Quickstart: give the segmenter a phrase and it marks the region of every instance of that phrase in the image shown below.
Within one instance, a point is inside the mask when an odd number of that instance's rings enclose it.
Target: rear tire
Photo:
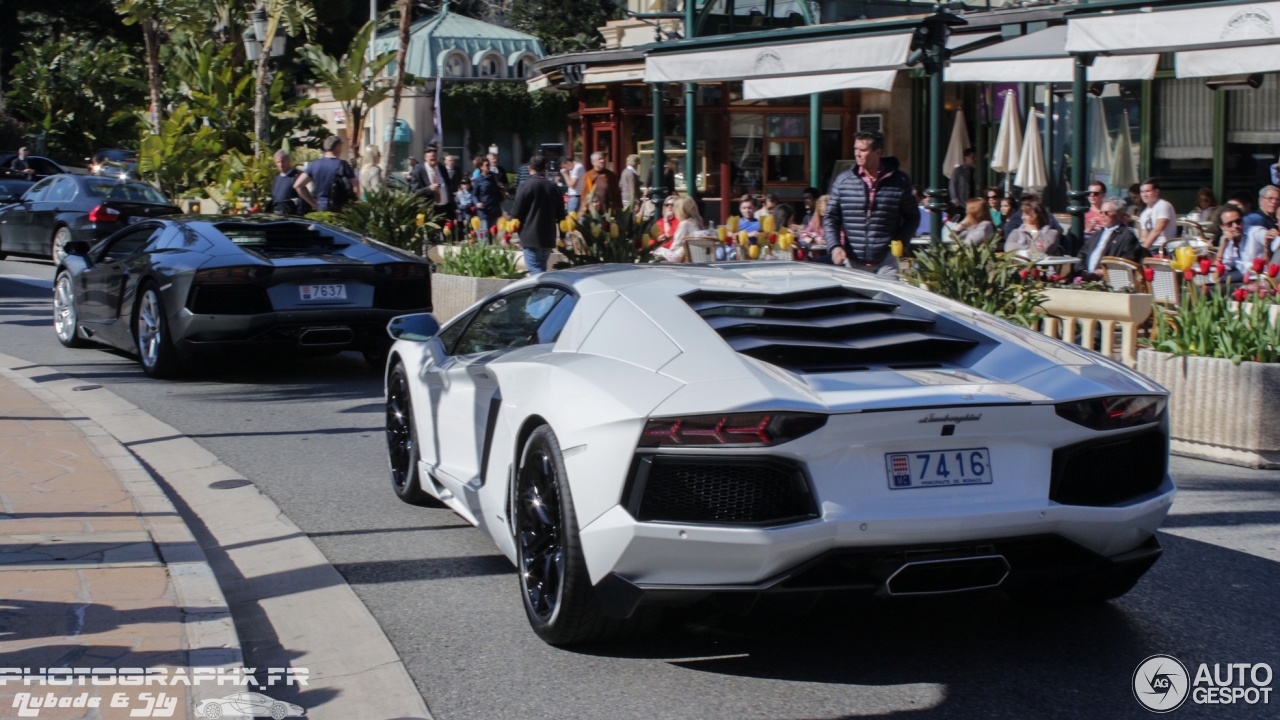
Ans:
[[[392,489],[401,501],[413,505],[439,505],[438,501],[421,488],[418,464],[420,456],[409,388],[408,375],[403,364],[398,362],[389,377],[386,406],[386,430]]]
[[[562,455],[556,436],[549,426],[543,425],[533,431],[523,447],[512,505],[515,510],[515,540],[518,559],[518,574],[523,604],[534,633],[550,645],[563,645],[617,641],[631,638],[643,624],[644,616],[639,612],[627,619],[607,617],[602,613],[588,574]]]
[[[136,306],[134,310],[133,332],[140,363],[145,373],[150,377],[159,379],[172,377],[178,374],[178,361],[169,330],[167,318],[160,293],[154,283],[148,282],[141,286]]]
[[[54,315],[54,329],[62,345],[69,348],[80,348],[87,347],[90,343],[81,337],[78,316],[75,306],[74,287],[70,274],[64,271],[57,276],[54,287],[53,309]]]
[[[72,235],[70,229],[66,227],[59,227],[55,232],[51,242],[51,249],[50,256],[55,265],[59,265],[67,256],[63,249],[66,243],[72,241]]]

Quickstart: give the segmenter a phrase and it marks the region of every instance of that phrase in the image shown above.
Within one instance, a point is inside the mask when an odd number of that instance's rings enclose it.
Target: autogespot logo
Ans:
[[[1132,677],[1132,687],[1135,698],[1148,710],[1158,713],[1166,713],[1178,709],[1187,699],[1190,679],[1187,670],[1180,661],[1170,655],[1152,655],[1139,664]]]

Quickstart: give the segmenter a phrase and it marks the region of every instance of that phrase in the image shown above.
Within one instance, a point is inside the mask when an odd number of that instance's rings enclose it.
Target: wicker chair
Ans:
[[[707,263],[716,261],[715,252],[719,244],[718,240],[713,237],[689,237],[686,241],[684,262],[693,263]]]
[[[1153,278],[1150,283],[1151,292],[1154,297],[1155,302],[1165,305],[1176,306],[1180,304],[1182,284],[1182,274],[1172,268],[1170,261],[1166,258],[1147,258],[1142,262],[1146,268],[1150,268],[1153,272]]]
[[[1123,258],[1108,256],[1104,256],[1100,261],[1102,273],[1109,287],[1113,290],[1129,290],[1142,293],[1146,288],[1141,266],[1134,262]]]

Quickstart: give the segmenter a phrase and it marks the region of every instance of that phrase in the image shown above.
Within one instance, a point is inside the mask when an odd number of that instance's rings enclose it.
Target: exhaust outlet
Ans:
[[[330,328],[315,328],[304,331],[299,337],[299,345],[309,346],[346,345],[354,339],[354,332],[348,327],[332,327]]]
[[[1009,574],[1010,566],[1007,560],[1001,555],[983,556],[911,562],[905,564],[892,574],[886,583],[887,593],[892,596],[939,594],[998,587]]]

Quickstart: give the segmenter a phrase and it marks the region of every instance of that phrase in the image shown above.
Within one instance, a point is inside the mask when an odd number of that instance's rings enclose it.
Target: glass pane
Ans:
[[[714,84],[703,84],[698,86],[699,92],[698,103],[703,106],[714,105],[720,105],[722,101],[723,95],[722,85],[718,83]]]
[[[807,137],[807,115],[772,115],[768,116],[768,137],[793,138]]]
[[[789,142],[769,141],[768,146],[768,181],[773,182],[802,182],[805,178],[805,144],[801,142]]]
[[[730,124],[731,132],[731,152],[732,182],[731,195],[736,197],[748,193],[758,193],[762,187],[762,154],[763,116],[758,114],[738,114],[731,116]]]
[[[647,107],[650,105],[651,93],[647,85],[624,85],[622,88],[622,106],[625,108],[638,108]]]
[[[514,293],[494,301],[483,307],[464,332],[454,351],[454,355],[464,355],[524,346],[536,341],[538,327],[564,293],[560,290],[548,287],[541,287]]]
[[[585,104],[586,108],[607,108],[609,103],[609,90],[608,86],[588,86],[584,94]]]

